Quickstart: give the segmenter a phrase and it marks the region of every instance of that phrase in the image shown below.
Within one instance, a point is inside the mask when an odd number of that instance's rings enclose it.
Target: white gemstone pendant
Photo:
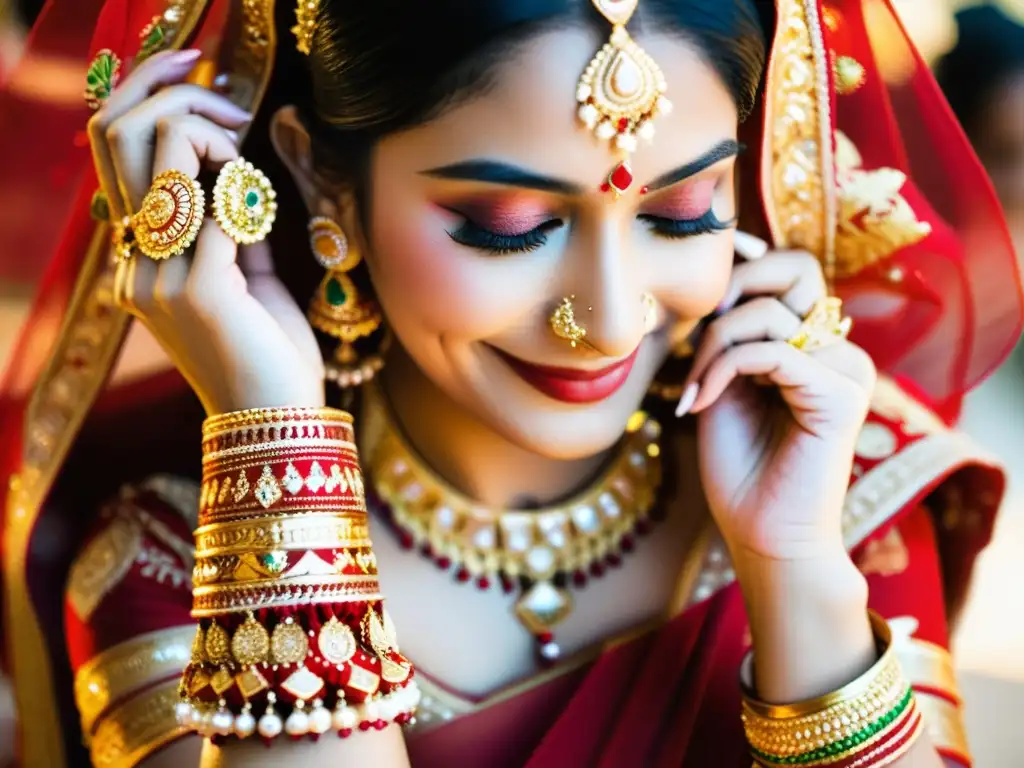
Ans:
[[[571,595],[565,590],[559,589],[548,581],[538,581],[517,602],[515,608],[517,617],[530,632],[537,635],[547,632],[571,613],[573,604]]]

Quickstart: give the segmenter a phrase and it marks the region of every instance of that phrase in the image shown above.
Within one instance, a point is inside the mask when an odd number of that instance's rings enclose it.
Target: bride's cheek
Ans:
[[[446,223],[439,214],[427,213],[414,219],[396,220],[377,229],[371,267],[375,291],[389,319],[401,334],[403,330],[460,336],[470,335],[493,310],[494,302],[499,295],[504,270],[453,241],[447,232]]]

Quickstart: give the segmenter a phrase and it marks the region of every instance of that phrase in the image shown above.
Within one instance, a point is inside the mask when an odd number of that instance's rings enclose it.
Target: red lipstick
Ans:
[[[497,350],[502,359],[525,381],[544,394],[559,401],[576,404],[594,403],[606,399],[621,388],[626,381],[631,371],[638,353],[639,347],[626,358],[602,369],[588,370],[577,368],[563,368],[544,366],[529,363]]]

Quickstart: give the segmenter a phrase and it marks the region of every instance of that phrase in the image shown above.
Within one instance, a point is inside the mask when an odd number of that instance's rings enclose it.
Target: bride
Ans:
[[[489,3],[175,0],[168,6],[107,0],[95,29],[87,88],[92,168],[8,381],[22,427],[7,431],[12,477],[5,523],[4,624],[25,765],[79,764],[83,736],[94,765],[276,765],[293,758],[382,765],[970,766],[948,643],[976,555],[989,539],[1004,480],[998,465],[950,429],[963,394],[1002,360],[1020,332],[1021,296],[1012,254],[989,186],[887,3],[803,0],[493,0]],[[101,389],[132,317],[160,342],[178,371]],[[32,350],[53,343],[53,362],[34,372]],[[72,559],[63,609],[54,593]],[[59,335],[45,320],[65,313]]]

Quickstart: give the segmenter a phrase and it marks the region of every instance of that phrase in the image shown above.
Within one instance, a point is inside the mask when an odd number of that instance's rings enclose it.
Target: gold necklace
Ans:
[[[365,413],[377,432],[365,457],[369,504],[393,525],[406,549],[418,549],[445,570],[453,569],[459,583],[474,581],[481,590],[499,586],[507,593],[522,590],[514,609],[518,620],[536,638],[541,659],[550,663],[561,655],[551,630],[574,609],[568,586],[583,587],[589,578],[603,575],[607,566],[619,566],[622,555],[633,550],[635,535],[646,533],[655,519],[653,515],[656,492],[661,480],[660,423],[639,411],[629,421],[620,449],[596,482],[564,503],[533,510],[508,510],[484,506],[461,494],[435,475],[400,435],[382,395],[373,387],[367,387]]]

